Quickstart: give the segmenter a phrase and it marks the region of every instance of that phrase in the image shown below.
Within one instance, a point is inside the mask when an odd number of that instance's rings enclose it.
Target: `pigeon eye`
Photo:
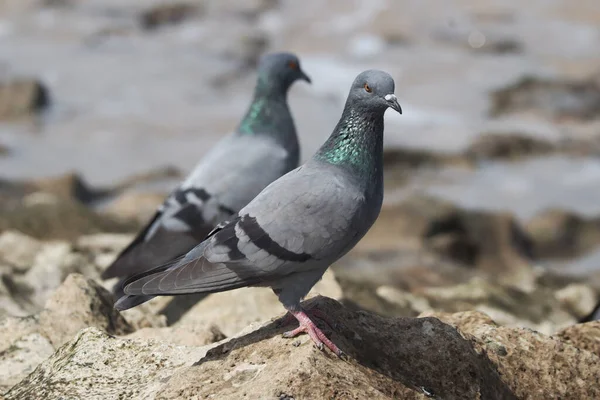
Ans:
[[[365,91],[369,93],[373,92],[372,91],[372,90],[368,84],[366,83],[365,82],[364,87]]]
[[[288,67],[293,70],[299,69],[298,68],[298,63],[294,61],[289,61],[288,63]]]

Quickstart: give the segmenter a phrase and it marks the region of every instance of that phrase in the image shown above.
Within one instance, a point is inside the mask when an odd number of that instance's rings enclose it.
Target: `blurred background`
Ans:
[[[501,0],[367,0],[361,1],[193,0],[181,1],[113,0],[0,0],[0,232],[0,257],[3,277],[0,289],[0,315],[25,315],[37,312],[70,271],[95,278],[154,211],[167,193],[222,136],[235,129],[252,96],[257,58],[266,51],[281,50],[296,52],[314,84],[296,84],[288,97],[306,160],[329,135],[340,115],[351,82],[357,73],[369,68],[386,69],[396,80],[396,93],[405,114],[387,113],[385,137],[385,205],[379,221],[358,247],[334,267],[346,304],[390,315],[415,315],[430,310],[457,311],[478,308],[506,325],[529,326],[549,334],[590,314],[598,298],[600,283],[600,8],[598,0]]]

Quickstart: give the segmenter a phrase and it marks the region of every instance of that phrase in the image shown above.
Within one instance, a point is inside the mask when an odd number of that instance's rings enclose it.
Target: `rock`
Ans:
[[[102,253],[119,253],[124,248],[133,240],[134,236],[129,234],[99,233],[97,234],[79,236],[75,242],[75,248],[80,251],[90,252],[95,254]]]
[[[600,83],[593,79],[577,81],[544,79],[533,77],[524,77],[515,83],[492,93],[491,97],[492,103],[491,115],[496,116],[509,113],[516,113],[532,112],[547,118],[557,119],[564,118],[579,120],[588,120],[596,118],[600,115]]]
[[[171,302],[172,297],[168,296],[159,296],[141,305],[131,309],[123,311],[121,313],[131,326],[134,327],[136,331],[145,328],[163,328],[167,326],[167,317],[159,313]],[[205,326],[200,321],[199,325]]]
[[[112,296],[107,291],[91,280],[87,280],[79,274],[71,274],[52,296],[48,301],[45,308],[38,316],[16,317],[10,317],[3,319],[0,323],[0,389],[4,391],[24,378],[35,369],[37,365],[53,354],[55,350],[74,337],[80,329],[92,326],[112,334],[124,334],[132,332],[132,328],[112,306]]]
[[[415,304],[420,305],[421,297],[412,295],[412,293],[388,286],[378,287],[372,284],[359,282],[351,279],[347,279],[342,277],[339,282],[343,289],[344,296],[340,300],[342,304],[350,309],[357,310],[363,310],[373,312],[379,315],[391,317],[394,316],[415,316],[420,313],[414,308]]]
[[[145,172],[133,175],[116,184],[111,190],[113,192],[124,191],[140,185],[158,183],[175,179],[179,180],[183,175],[181,170],[174,166],[167,165],[158,167]]]
[[[430,257],[434,266],[442,264],[445,260],[457,265],[475,269],[479,273],[504,282],[525,285],[531,284],[532,275],[530,265],[531,251],[530,239],[511,214],[459,209],[451,203],[431,197],[418,195],[409,197],[397,204],[384,206],[376,223],[351,254],[368,250],[375,250],[379,253],[386,251],[412,251],[423,257]]]
[[[490,53],[495,54],[518,54],[523,53],[523,47],[522,43],[517,40],[509,38],[496,38],[498,39],[487,40],[483,46],[474,50],[478,52]]]
[[[412,244],[408,243],[398,243],[398,250],[356,250],[332,266],[336,276],[342,284],[344,294],[347,299],[350,291],[346,289],[350,283],[354,281],[353,287],[360,291],[364,288],[373,293],[378,286],[393,286],[413,293],[424,288],[431,287],[450,286],[465,282],[481,274],[476,269],[466,268],[440,256],[427,248],[423,248],[422,244]]]
[[[105,191],[93,189],[84,181],[82,177],[75,173],[67,173],[67,174],[55,177],[39,179],[29,183],[34,189],[38,191],[55,195],[60,199],[75,200],[85,203],[91,202],[105,195],[106,195]]]
[[[440,166],[446,164],[460,163],[461,161],[459,156],[442,153],[437,153],[426,150],[407,148],[384,148],[383,157],[384,168],[389,168],[412,169],[425,166]]]
[[[38,239],[74,239],[81,235],[102,232],[132,232],[138,229],[138,223],[118,221],[105,215],[101,215],[77,202],[67,200],[49,204],[19,205],[13,208],[0,208],[0,232],[8,230],[16,230]]]
[[[396,186],[400,183],[411,177],[415,170],[419,168],[437,168],[450,165],[457,167],[471,167],[470,162],[459,155],[441,153],[437,153],[425,150],[405,148],[385,148],[383,155],[383,159],[386,184]]]
[[[586,285],[573,283],[555,292],[555,296],[565,310],[568,310],[571,315],[575,316],[578,320],[589,314],[595,307],[599,299],[595,291],[590,287]]]
[[[572,345],[580,349],[586,350],[596,355],[600,355],[600,321],[593,321],[585,323],[574,325],[566,328],[556,334],[556,337],[563,341]]]
[[[349,360],[344,361],[315,348],[306,334],[290,340],[280,336],[285,329],[276,322],[249,326],[234,337],[207,346],[178,346],[153,339],[130,339],[111,336],[95,328],[86,328],[5,394],[7,399],[52,398],[153,398],[162,399],[207,398],[218,394],[219,399],[258,398],[327,398],[422,399],[429,397],[448,399],[503,399],[534,398],[591,399],[600,396],[597,380],[600,375],[600,357],[580,346],[590,346],[588,341],[578,341],[570,337],[550,337],[527,329],[498,326],[485,314],[474,312],[453,314],[431,313],[420,318],[385,318],[367,312],[351,310],[330,299],[317,297],[304,303],[305,308],[317,308],[329,316],[336,327],[330,337],[348,354]]]
[[[35,396],[54,398],[63,396],[101,398],[155,398],[159,399],[204,398],[218,393],[219,399],[256,398],[371,398],[378,399],[407,398],[411,399],[424,398],[421,393],[445,399],[512,399],[516,398],[486,357],[476,353],[470,341],[461,337],[455,329],[434,318],[411,319],[405,318],[386,319],[368,313],[351,311],[332,300],[318,297],[310,302],[307,307],[315,306],[329,315],[339,327],[332,337],[351,358],[346,362],[315,349],[306,334],[295,339],[282,338],[283,327],[268,323],[259,328],[253,325],[238,336],[207,347],[175,347],[162,343],[133,341],[109,337],[96,330],[86,329],[7,393],[7,399],[26,399]]]
[[[90,258],[94,265],[98,267],[98,274],[86,275],[87,276],[96,278],[102,272],[114,261],[117,256],[133,239],[135,235],[129,234],[99,233],[95,234],[81,236],[74,242],[73,249],[75,252],[84,254]],[[110,288],[116,281],[108,283]],[[103,283],[107,283],[105,280]]]
[[[399,19],[402,18],[402,7],[394,3],[390,3],[387,7],[383,9],[373,16],[372,22],[367,27],[371,33],[380,37],[390,46],[402,46],[410,44],[411,29],[411,25],[410,21],[404,21],[400,22]]]
[[[99,398],[106,399],[131,398],[144,399],[153,398],[155,394],[174,373],[200,359],[206,352],[204,347],[197,348],[133,340],[119,339],[105,333],[96,328],[86,328],[71,341],[63,346],[30,375],[6,393],[6,399],[62,398]]]
[[[560,259],[573,258],[584,254],[600,245],[600,218],[586,218],[573,212],[556,209],[549,209],[535,216],[525,224],[525,228],[532,240],[533,247],[532,251],[536,258],[543,259],[549,259],[553,258]]]
[[[144,29],[151,30],[166,25],[172,25],[177,24],[198,14],[203,10],[199,6],[186,3],[167,3],[155,6],[143,12],[140,16],[140,24]]]
[[[11,280],[6,278],[11,275],[2,275],[3,280],[0,280],[0,319],[9,316],[25,316],[29,314],[29,310],[27,310],[19,304],[14,293],[14,287],[10,281]]]
[[[126,334],[134,330],[123,317],[113,307],[114,302],[112,294],[93,281],[85,279],[82,275],[72,273],[54,293],[47,303],[39,318],[43,333],[49,338],[54,347],[58,347],[73,337],[79,330],[91,326],[97,327],[111,334]]]
[[[427,288],[418,293],[428,301],[432,309],[450,313],[476,310],[484,312],[500,325],[512,327],[528,327],[542,332],[546,334],[552,334],[561,329],[577,322],[577,315],[573,315],[570,309],[566,308],[554,296],[554,290],[538,286],[531,290],[524,291],[514,287],[495,284],[479,279],[474,279],[469,282],[449,287]]]
[[[233,336],[247,326],[254,323],[267,321],[285,311],[274,293],[269,288],[242,288],[226,292],[211,294],[196,304],[176,322],[175,326],[198,325],[210,326],[214,325],[228,337]],[[342,291],[331,271],[327,271],[324,275],[323,279],[314,286],[309,295],[322,294],[338,298],[342,297]]]
[[[483,211],[457,210],[441,217],[431,220],[425,233],[425,244],[435,251],[461,264],[475,268],[503,282],[526,286],[531,284],[532,274],[530,262],[531,256],[531,241],[515,220],[513,216],[507,213],[494,213]]]
[[[159,207],[168,195],[165,193],[152,193],[127,191],[120,195],[110,203],[107,208],[103,211],[109,215],[127,221],[135,220],[142,224],[147,223],[154,215]]]
[[[38,252],[42,249],[42,243],[35,239],[16,231],[6,231],[0,234],[0,260],[1,260],[10,264],[17,273],[25,273],[32,265]]]
[[[46,243],[36,255],[33,263],[24,275],[13,274],[5,277],[4,282],[8,284],[11,290],[11,296],[21,307],[31,313],[35,313],[42,309],[51,293],[57,288],[70,273],[77,272],[83,273],[89,276],[98,276],[96,268],[85,255],[73,252],[72,246],[65,242]]]
[[[131,239],[131,235],[105,234],[82,236],[73,244],[61,241],[40,242],[20,233],[8,232],[0,235],[0,273],[2,277],[0,284],[0,315],[25,315],[39,312],[44,306],[49,297],[70,273],[80,273],[87,277],[97,278],[116,255]],[[155,318],[143,316],[144,324]],[[10,242],[16,243],[12,246],[16,251],[10,251]],[[2,251],[2,242],[7,245],[6,251]],[[114,282],[107,284],[110,288]]]
[[[261,55],[265,53],[269,45],[269,39],[267,35],[261,32],[253,31],[239,37],[228,47],[223,54],[236,60],[240,63],[242,69],[251,68],[255,68],[258,64]]]
[[[421,313],[431,309],[431,307],[427,299],[409,292],[405,292],[390,286],[381,286],[376,289],[377,295],[388,302],[395,304],[401,307],[407,308],[416,313]]]
[[[0,355],[0,364],[2,367],[0,370],[0,390],[4,392],[34,371],[37,366],[44,361],[54,353],[54,349],[48,339],[39,333],[35,332],[27,335],[20,336],[15,340],[11,341],[10,347],[3,349]]]
[[[161,342],[184,346],[203,346],[218,342],[225,339],[227,337],[214,325],[208,327],[196,325],[184,325],[186,326],[168,327],[147,327],[138,330],[124,337],[131,339],[152,339]]]
[[[591,399],[600,397],[600,387],[597,383],[600,376],[600,359],[598,355],[555,338],[549,337],[529,329],[500,327],[487,323],[473,323],[472,319],[453,315],[448,316],[437,314],[439,319],[455,326],[465,334],[480,354],[485,354],[494,365],[503,380],[513,391],[518,398],[548,399],[552,398],[573,399]]]
[[[600,320],[600,302],[598,302],[592,311],[588,314],[580,319],[578,322],[582,323]]]
[[[422,248],[423,238],[432,220],[439,219],[457,210],[456,206],[449,202],[435,197],[419,195],[414,195],[397,204],[384,205],[376,222],[363,239],[356,246],[357,251],[375,250],[379,251],[386,250],[397,250],[399,245],[407,246],[411,244],[418,248]]]
[[[548,141],[516,133],[506,134],[493,134],[487,133],[477,137],[465,152],[465,156],[469,159],[474,161],[483,160],[505,160],[512,161],[534,156],[547,155],[557,150],[556,146]]]
[[[498,326],[493,319],[486,314],[478,311],[468,311],[456,313],[447,313],[436,311],[427,311],[420,314],[419,317],[434,317],[445,323],[458,327],[462,332],[471,332],[478,327],[482,325],[487,325]]]
[[[13,79],[15,80],[4,81],[0,82],[0,120],[7,120],[38,112],[48,107],[50,101],[49,92],[45,85],[35,79]]]

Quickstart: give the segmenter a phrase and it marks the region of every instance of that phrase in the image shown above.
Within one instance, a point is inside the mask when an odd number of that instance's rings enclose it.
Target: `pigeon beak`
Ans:
[[[398,102],[397,97],[393,94],[389,94],[384,97],[388,104],[388,106],[396,111],[400,114],[402,114],[402,111],[401,107]]]
[[[298,78],[305,81],[311,84],[312,82],[309,76],[304,73],[304,71],[300,70],[299,71],[300,77]]]

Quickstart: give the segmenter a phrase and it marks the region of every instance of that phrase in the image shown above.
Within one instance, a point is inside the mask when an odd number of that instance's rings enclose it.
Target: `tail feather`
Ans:
[[[157,296],[149,295],[126,295],[125,295],[118,299],[116,303],[114,304],[114,308],[120,311],[126,310],[135,307],[148,301],[152,299]]]

